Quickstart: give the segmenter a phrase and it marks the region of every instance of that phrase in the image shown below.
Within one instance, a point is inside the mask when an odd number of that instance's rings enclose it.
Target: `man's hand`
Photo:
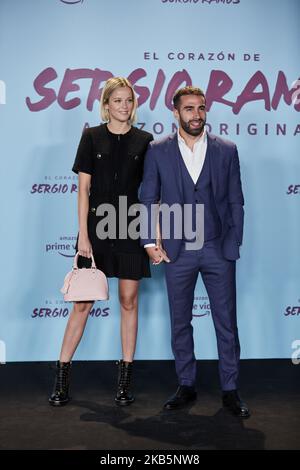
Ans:
[[[170,261],[164,249],[160,246],[154,246],[156,247],[151,247],[145,248],[149,257],[151,261],[154,265],[157,265],[164,261],[169,263]]]

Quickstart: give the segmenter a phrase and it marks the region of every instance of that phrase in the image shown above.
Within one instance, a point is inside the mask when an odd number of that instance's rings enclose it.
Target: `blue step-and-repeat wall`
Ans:
[[[0,361],[41,361],[57,359],[72,304],[64,303],[60,290],[66,272],[70,270],[77,232],[77,177],[71,170],[82,129],[99,124],[99,97],[105,81],[113,75],[130,77],[139,98],[138,126],[152,132],[157,139],[172,132],[175,123],[171,110],[171,96],[178,87],[191,83],[206,90],[208,107],[208,128],[214,133],[236,142],[239,150],[245,202],[245,236],[237,271],[238,301],[238,321],[243,358],[289,358],[300,354],[300,154],[299,87],[300,1],[293,0],[0,0],[0,65],[1,254]],[[139,304],[139,331],[136,359],[171,359],[169,316],[163,267],[152,267],[153,278],[142,281]],[[95,303],[83,338],[74,359],[108,360],[120,357],[119,323],[120,319],[116,278],[110,281],[110,301]],[[216,342],[207,295],[200,278],[195,293],[193,325],[197,358],[212,359],[217,357]]]

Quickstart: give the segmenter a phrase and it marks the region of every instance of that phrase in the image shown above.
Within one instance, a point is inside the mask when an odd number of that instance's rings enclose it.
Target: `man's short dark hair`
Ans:
[[[203,91],[200,88],[191,86],[186,86],[186,87],[179,89],[175,92],[173,99],[173,105],[175,109],[178,109],[178,107],[180,100],[181,96],[188,95],[190,95],[203,96],[205,100],[205,95]]]

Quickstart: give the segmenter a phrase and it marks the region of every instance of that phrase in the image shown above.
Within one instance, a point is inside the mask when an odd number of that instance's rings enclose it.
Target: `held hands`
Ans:
[[[149,257],[152,262],[153,265],[159,265],[161,262],[166,261],[164,262],[170,263],[170,259],[169,259],[165,250],[163,249],[162,244],[162,240],[160,226],[159,219],[157,219],[156,228],[156,246],[154,247],[147,247],[145,248]]]
[[[149,247],[145,248],[150,259],[153,265],[158,265],[162,262],[164,261],[168,263],[170,262],[170,260],[167,255],[165,250],[164,250],[160,244],[154,247]]]
[[[91,258],[92,248],[91,244],[87,235],[83,235],[79,233],[78,245],[78,249],[79,255],[84,257]]]

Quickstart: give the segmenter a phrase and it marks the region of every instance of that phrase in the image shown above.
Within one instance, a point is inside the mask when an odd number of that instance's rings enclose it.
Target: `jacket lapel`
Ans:
[[[177,132],[169,137],[168,147],[166,149],[169,158],[168,163],[169,167],[172,168],[174,176],[174,182],[177,182],[178,186],[178,190],[182,201],[183,199],[183,187],[181,167],[180,162],[181,156],[179,148],[178,141]]]
[[[208,133],[207,134],[207,153],[206,157],[207,157],[209,161],[211,178],[214,196],[216,196],[217,191],[220,183],[220,168],[222,161],[220,153],[220,149],[218,144],[215,138]]]

